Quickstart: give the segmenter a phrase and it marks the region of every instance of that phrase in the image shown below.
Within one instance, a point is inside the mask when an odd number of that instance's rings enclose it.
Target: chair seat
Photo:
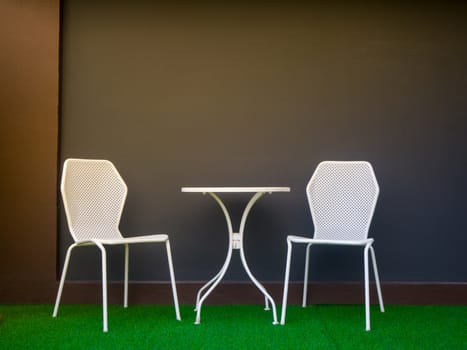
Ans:
[[[99,242],[106,245],[110,245],[131,244],[141,243],[160,242],[165,242],[169,238],[167,234],[157,234],[153,235],[147,235],[131,237],[123,237],[119,239],[94,239],[93,242]]]
[[[318,244],[339,245],[362,246],[369,244],[367,243],[372,243],[374,240],[371,238],[369,238],[361,240],[332,240],[314,239],[309,237],[294,235],[288,235],[287,238],[290,241],[296,243],[307,243]]]

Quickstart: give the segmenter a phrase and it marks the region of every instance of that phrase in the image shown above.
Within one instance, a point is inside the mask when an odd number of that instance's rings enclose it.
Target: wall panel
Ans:
[[[225,225],[220,211],[210,198],[180,192],[180,186],[227,185],[271,185],[292,186],[292,192],[264,198],[253,209],[246,230],[246,257],[260,280],[281,281],[284,270],[287,234],[313,231],[303,189],[320,160],[368,160],[373,164],[382,189],[372,229],[382,280],[404,282],[466,282],[467,273],[465,200],[467,193],[465,150],[467,78],[466,11],[459,5],[405,5],[389,2],[377,5],[361,2],[303,5],[224,4],[220,5],[153,5],[143,2],[68,1],[64,2],[63,33],[63,117],[60,162],[69,157],[111,158],[127,181],[130,191],[121,227],[126,234],[168,232],[172,240],[177,278],[182,281],[202,281],[211,278],[223,261],[226,248]],[[359,250],[319,247],[312,258],[311,279],[319,281],[358,281],[362,275]],[[137,247],[130,276],[138,281],[168,280],[162,249]],[[92,250],[81,253],[71,275],[76,280],[99,279],[99,274],[91,265],[99,259]],[[116,281],[122,278],[121,250],[114,249],[110,277]],[[60,263],[70,242],[61,210]],[[246,198],[228,195],[228,203],[238,219]],[[226,278],[232,281],[247,280],[237,260]],[[301,279],[303,258],[297,254],[291,279]]]

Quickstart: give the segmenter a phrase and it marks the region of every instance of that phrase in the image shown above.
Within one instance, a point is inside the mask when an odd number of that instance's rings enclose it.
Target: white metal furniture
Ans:
[[[124,307],[128,307],[128,276],[129,244],[144,243],[165,243],[168,257],[168,262],[175,309],[176,319],[180,320],[179,308],[169,238],[166,234],[157,234],[124,238],[119,230],[119,224],[127,193],[127,187],[114,165],[110,161],[104,160],[74,159],[67,159],[64,164],[61,182],[61,192],[69,230],[74,240],[73,244],[68,248],[55,305],[53,313],[53,317],[57,316],[60,301],[72,250],[76,247],[95,245],[100,249],[102,261],[103,326],[103,331],[108,332],[107,309],[107,286],[106,245],[125,245],[124,289]]]
[[[318,244],[354,246],[364,246],[364,279],[365,299],[366,331],[370,330],[369,268],[368,263],[368,251],[371,253],[380,309],[384,313],[384,308],[374,250],[372,246],[373,239],[367,237],[379,193],[379,187],[372,167],[370,163],[362,161],[348,162],[326,161],[319,164],[306,188],[309,204],[314,225],[314,234],[313,238],[291,235],[286,238],[288,247],[281,318],[281,325],[285,324],[287,297],[292,249],[292,243],[306,244],[306,252],[303,296],[302,307],[306,306],[308,278],[309,254],[311,245]]]
[[[290,192],[290,187],[182,187],[181,192],[187,192],[208,193],[220,206],[224,214],[227,224],[229,235],[229,245],[226,259],[219,272],[198,291],[196,302],[196,324],[200,323],[201,308],[204,301],[220,282],[224,276],[227,270],[231,260],[233,250],[239,250],[242,264],[250,279],[262,293],[265,297],[265,309],[269,311],[269,302],[272,304],[273,324],[277,324],[276,304],[264,287],[254,276],[250,270],[246,261],[243,245],[244,229],[247,217],[252,207],[256,201],[266,193],[281,192]],[[233,231],[231,219],[230,215],[226,207],[216,193],[226,193],[224,192],[237,193],[254,193],[244,209],[241,219],[240,226],[238,232]]]

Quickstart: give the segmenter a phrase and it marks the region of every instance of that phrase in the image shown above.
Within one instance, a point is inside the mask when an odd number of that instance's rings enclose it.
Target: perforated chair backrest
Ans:
[[[315,229],[314,238],[328,240],[361,240],[367,238],[369,228],[373,215],[379,193],[379,187],[371,164],[363,161],[325,161],[320,163],[311,178],[307,186],[307,194]]]
[[[72,159],[67,159],[64,164],[61,182],[61,192],[67,219],[69,230],[75,241],[82,241],[94,239],[117,239],[122,237],[118,228],[127,193],[127,187],[117,170],[111,162],[106,160]]]

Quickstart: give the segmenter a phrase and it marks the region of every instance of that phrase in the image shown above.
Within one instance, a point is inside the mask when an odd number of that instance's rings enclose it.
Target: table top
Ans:
[[[215,193],[225,192],[236,193],[242,193],[265,192],[290,192],[290,187],[182,187],[181,190],[183,192],[210,193],[208,192]]]

